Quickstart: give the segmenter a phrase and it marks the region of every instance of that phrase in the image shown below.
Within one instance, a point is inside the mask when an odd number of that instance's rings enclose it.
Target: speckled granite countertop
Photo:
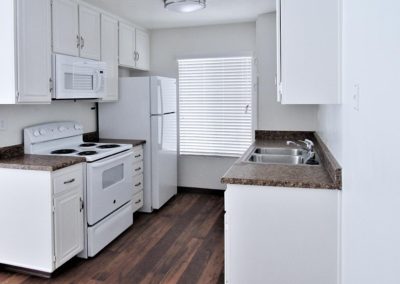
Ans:
[[[84,162],[86,162],[85,158],[79,157],[52,156],[41,155],[20,155],[12,157],[0,157],[0,168],[5,168],[26,170],[49,171],[54,171]]]
[[[133,147],[141,145],[146,143],[146,141],[144,140],[125,139],[115,139],[101,138],[97,140],[99,141],[97,142],[102,143],[108,143],[125,144],[132,144],[133,146]]]
[[[312,132],[266,131],[256,131],[256,140],[248,150],[228,171],[222,178],[221,182],[225,184],[233,184],[286,187],[327,189],[341,189],[341,168],[333,156],[317,134]],[[294,148],[286,145],[286,140],[303,140],[307,138],[311,140],[315,143],[315,150],[318,154],[321,161],[320,165],[293,165],[271,164],[256,164],[247,162],[243,159],[253,151],[255,147],[285,147]]]

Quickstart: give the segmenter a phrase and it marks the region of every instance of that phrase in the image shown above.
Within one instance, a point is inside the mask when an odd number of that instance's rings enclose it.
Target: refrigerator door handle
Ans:
[[[160,124],[158,128],[158,143],[159,149],[162,149],[163,147],[163,138],[164,130],[163,132],[164,124],[164,119],[163,115],[159,115],[158,117]]]
[[[160,99],[159,102],[161,108],[159,113],[163,114],[164,113],[163,109],[164,111],[163,104],[163,94],[161,80],[159,80],[157,81],[158,91],[158,95]]]

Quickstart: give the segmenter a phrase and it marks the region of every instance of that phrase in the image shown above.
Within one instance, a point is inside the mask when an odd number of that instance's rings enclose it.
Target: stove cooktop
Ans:
[[[119,144],[97,143],[78,143],[80,144],[64,145],[60,145],[59,147],[52,149],[46,149],[36,154],[49,155],[54,155],[71,156],[82,157],[86,158],[87,162],[91,162],[108,157],[127,150],[131,149],[133,145],[127,144]]]

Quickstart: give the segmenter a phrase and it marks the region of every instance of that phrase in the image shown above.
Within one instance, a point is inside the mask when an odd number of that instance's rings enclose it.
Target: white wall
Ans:
[[[53,121],[71,120],[79,122],[83,124],[85,132],[89,132],[96,131],[96,119],[95,110],[91,110],[95,103],[85,102],[54,102],[50,105],[0,105],[0,121],[4,121],[5,130],[0,130],[0,147],[14,145],[23,143],[23,128],[35,124]]]
[[[398,144],[400,140],[399,123],[400,88],[399,84],[400,74],[400,35],[399,31],[400,21],[400,2],[396,0],[368,1],[359,0],[351,0],[343,2],[344,16],[343,29],[344,33],[343,50],[343,106],[326,106],[320,108],[320,131],[332,150],[339,154],[344,173],[344,179],[342,196],[343,200],[342,265],[342,284],[362,283],[367,284],[379,283],[394,284],[400,283],[400,186],[398,177],[400,173]],[[359,111],[354,109],[352,100],[355,83],[360,85],[360,98]]]
[[[257,57],[258,57],[259,83],[259,90],[258,101],[259,105],[258,112],[258,129],[267,130],[309,130],[313,131],[317,129],[317,106],[299,105],[282,105],[277,102],[277,98],[275,82],[277,56],[276,45],[276,13],[262,14],[257,20],[256,25]]]
[[[178,78],[178,72],[177,59],[184,57],[213,56],[236,55],[240,55],[244,53],[251,54],[255,52],[256,41],[255,34],[255,23],[237,24],[199,27],[193,28],[186,28],[154,30],[151,33],[151,69],[153,74]],[[223,189],[226,187],[220,183],[220,179],[233,163],[237,159],[231,158],[201,157],[191,156],[181,156],[179,159],[179,167],[178,182],[179,186],[194,187],[216,189]]]

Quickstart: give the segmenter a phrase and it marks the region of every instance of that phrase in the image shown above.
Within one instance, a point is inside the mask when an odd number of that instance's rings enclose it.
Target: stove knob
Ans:
[[[39,131],[40,135],[46,135],[47,133],[46,129],[40,129]]]
[[[57,129],[61,132],[62,132],[66,130],[67,129],[63,126],[61,126]]]
[[[40,136],[40,132],[37,130],[36,129],[33,133],[34,136],[36,137]]]
[[[74,127],[76,130],[81,130],[82,128],[82,126],[77,124],[75,124]]]

